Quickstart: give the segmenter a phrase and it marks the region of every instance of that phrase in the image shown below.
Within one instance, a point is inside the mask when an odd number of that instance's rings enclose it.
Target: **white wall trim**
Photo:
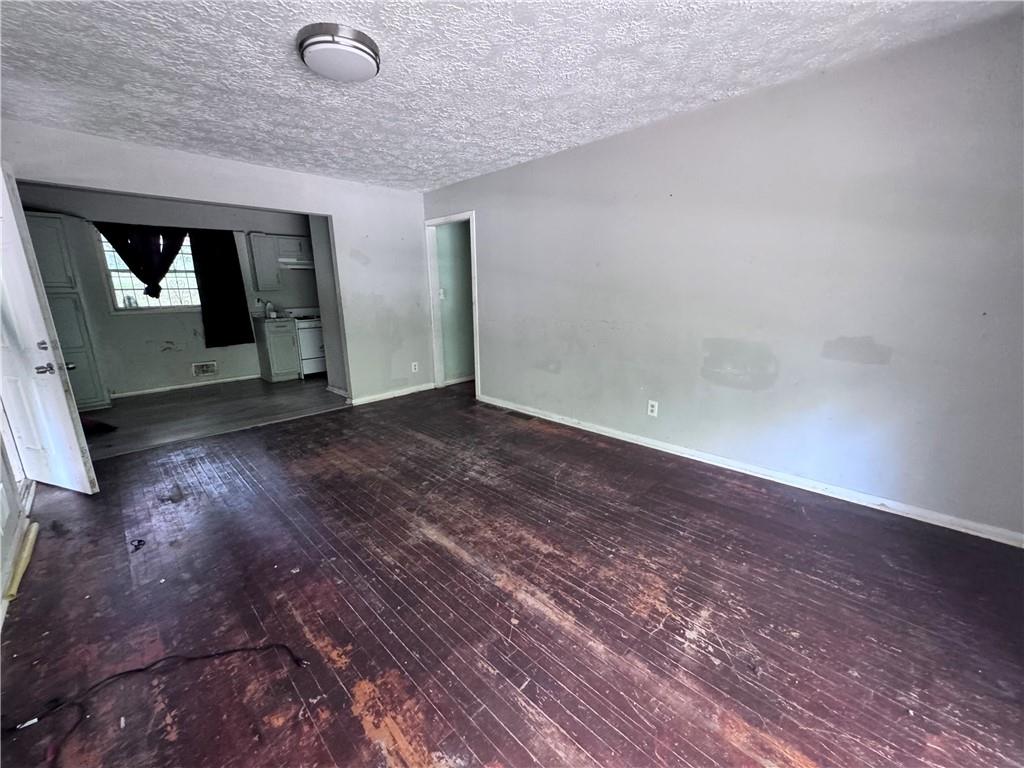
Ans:
[[[468,376],[460,377],[444,381],[440,386],[445,387],[474,380],[473,374]]]
[[[356,398],[352,400],[352,406],[358,406],[399,397],[435,388],[434,382],[427,383],[392,391]]]
[[[30,524],[29,509],[22,510],[22,515],[17,528],[13,535],[15,542],[11,551],[12,557],[4,570],[0,579],[0,593],[5,594],[12,574],[11,568],[22,546],[23,540]],[[5,619],[10,600],[3,596],[0,600],[0,629]],[[34,487],[36,481],[32,481]]]
[[[439,283],[436,246],[436,229],[439,225],[468,221],[470,226],[471,275],[474,358],[474,372],[475,388],[478,393],[481,391],[478,286],[478,270],[475,210],[425,220],[425,237],[428,283],[432,344],[434,360],[434,386],[442,387],[455,381],[442,383],[444,374],[442,331],[440,317],[439,294]]]
[[[775,471],[634,434],[620,431],[500,399],[478,394],[477,399],[485,403],[609,437],[724,468],[846,501],[1018,547],[1024,547],[1024,534],[990,525],[964,520],[947,514],[781,472]]]
[[[153,394],[175,390],[184,389],[249,380],[261,378],[259,374],[253,374],[244,376],[218,379],[175,385],[143,390],[115,393],[110,394],[111,399],[117,399],[140,395]]]
[[[330,392],[344,397],[348,400],[350,397],[350,393],[340,388],[331,385],[327,385],[326,390]]]

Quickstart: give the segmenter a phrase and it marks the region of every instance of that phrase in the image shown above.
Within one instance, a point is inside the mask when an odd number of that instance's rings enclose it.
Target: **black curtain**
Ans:
[[[201,307],[206,347],[220,347],[254,342],[252,324],[233,232],[219,230],[189,229],[188,232]]]
[[[164,278],[177,255],[187,232],[181,228],[135,225],[99,222],[93,223],[111,245],[132,272],[145,285],[144,294],[154,298],[159,298],[161,291],[160,281]]]

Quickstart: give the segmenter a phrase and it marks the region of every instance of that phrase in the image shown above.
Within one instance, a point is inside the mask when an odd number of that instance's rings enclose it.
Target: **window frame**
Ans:
[[[117,301],[117,297],[113,282],[111,271],[108,265],[104,248],[102,235],[97,228],[93,226],[96,254],[101,267],[108,301],[108,309],[111,315],[123,316],[128,315],[182,313],[201,314],[201,304],[157,307],[139,307],[135,308],[119,307]]]

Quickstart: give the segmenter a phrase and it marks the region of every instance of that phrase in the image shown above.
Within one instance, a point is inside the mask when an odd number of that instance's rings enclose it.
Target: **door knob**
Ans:
[[[55,374],[56,370],[52,362],[49,362],[45,365],[41,365],[35,366],[35,372],[38,374]]]
[[[37,349],[45,351],[49,349],[49,346],[47,340],[41,340],[36,343]]]
[[[65,363],[63,366],[64,369],[68,371],[75,370],[77,367],[77,365],[73,363]]]

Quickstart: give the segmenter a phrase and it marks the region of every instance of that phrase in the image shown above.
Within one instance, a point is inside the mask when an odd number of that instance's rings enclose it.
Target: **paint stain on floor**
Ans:
[[[378,747],[390,768],[455,768],[444,756],[432,751],[428,746],[425,732],[426,722],[418,702],[409,692],[403,675],[398,670],[390,670],[374,680],[362,679],[355,683],[352,692],[352,712],[359,720],[367,737]]]

